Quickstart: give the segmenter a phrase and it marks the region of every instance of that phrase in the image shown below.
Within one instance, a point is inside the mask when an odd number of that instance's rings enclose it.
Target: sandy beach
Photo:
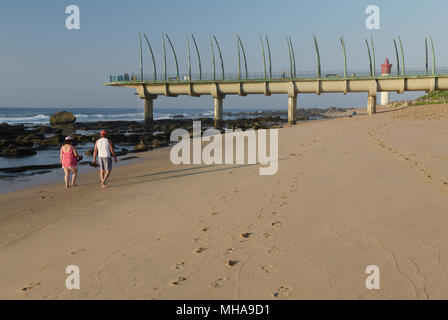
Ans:
[[[173,165],[169,158],[170,146],[139,154],[141,162],[114,168],[108,191],[99,186],[97,172],[81,175],[78,182],[81,187],[65,190],[62,182],[0,195],[0,299],[448,299],[448,293],[448,109],[448,105],[424,105],[387,112],[383,107],[378,114],[305,122],[279,129],[279,161],[277,175],[260,177],[257,165]],[[81,290],[68,290],[65,286],[67,265],[76,265],[80,268]],[[367,290],[365,268],[377,264],[381,273],[381,289]]]

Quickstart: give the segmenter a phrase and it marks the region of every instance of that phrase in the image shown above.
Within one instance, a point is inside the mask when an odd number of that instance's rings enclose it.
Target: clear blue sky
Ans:
[[[293,0],[193,0],[187,1],[107,0],[41,0],[0,1],[0,107],[90,107],[102,106],[121,107],[142,105],[132,89],[103,87],[102,83],[111,74],[138,72],[139,65],[138,32],[144,32],[151,38],[160,72],[162,68],[160,35],[163,31],[171,37],[179,57],[181,72],[187,72],[185,33],[193,33],[197,39],[203,60],[204,72],[209,72],[211,68],[208,34],[215,34],[221,45],[227,73],[237,71],[235,32],[242,37],[248,57],[249,72],[262,71],[259,35],[268,35],[270,39],[274,71],[288,69],[288,54],[285,35],[291,36],[295,49],[298,70],[315,70],[315,60],[312,35],[318,36],[323,69],[343,69],[343,60],[338,37],[343,34],[346,41],[349,69],[368,69],[368,57],[363,39],[373,34],[378,67],[387,55],[395,67],[395,55],[392,39],[399,34],[403,41],[407,67],[424,67],[424,37],[431,34],[435,42],[437,66],[448,66],[446,33],[447,0],[367,0],[315,0],[311,1]],[[366,102],[366,94],[328,94],[319,96],[308,94],[299,97],[299,107],[348,106],[363,106]],[[277,95],[267,97],[261,96],[227,97],[224,107],[237,107],[286,106],[287,96]],[[209,108],[213,105],[211,97],[194,98],[190,97],[169,98],[160,96],[156,101],[155,108],[188,106]],[[78,5],[81,12],[81,30],[68,31],[65,27],[65,7],[72,4]],[[372,31],[365,27],[365,8],[372,3],[381,9],[381,29]],[[152,73],[152,67],[149,55],[145,52],[145,73]],[[174,72],[174,61],[168,53],[169,72]],[[405,99],[416,94],[393,95],[393,99]],[[193,67],[197,73],[194,60]]]

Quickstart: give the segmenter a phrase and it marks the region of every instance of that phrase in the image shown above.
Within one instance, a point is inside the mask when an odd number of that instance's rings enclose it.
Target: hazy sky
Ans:
[[[237,72],[237,57],[235,33],[238,32],[245,45],[249,72],[263,72],[259,35],[269,35],[274,71],[288,70],[289,61],[285,35],[291,36],[294,45],[298,72],[315,70],[315,56],[312,39],[313,34],[317,36],[321,53],[322,69],[343,69],[343,59],[338,38],[343,34],[346,42],[349,69],[368,69],[368,59],[364,38],[374,36],[377,66],[388,56],[395,68],[395,54],[392,39],[399,34],[403,42],[407,67],[424,67],[424,38],[431,34],[435,42],[437,67],[448,66],[445,56],[448,51],[445,31],[447,22],[448,2],[444,0],[415,1],[407,0],[346,0],[342,1],[326,0],[303,1],[299,0],[182,0],[178,1],[134,0],[47,0],[43,1],[3,0],[0,4],[0,107],[73,107],[92,106],[124,107],[142,105],[132,89],[103,87],[102,83],[108,79],[109,74],[139,72],[138,32],[146,32],[153,44],[159,72],[163,71],[161,48],[161,32],[167,33],[172,40],[179,58],[181,73],[187,72],[185,33],[193,33],[197,39],[202,58],[203,72],[211,72],[210,48],[207,35],[215,34],[220,43],[227,72]],[[324,94],[320,96],[307,94],[299,96],[299,107],[342,106],[365,106],[367,94]],[[280,95],[266,96],[256,95],[247,97],[227,96],[223,107],[287,106],[287,96]],[[200,98],[186,97],[171,98],[161,97],[156,100],[155,108],[188,106],[212,108],[212,97],[205,96]],[[81,16],[81,29],[69,31],[65,26],[66,15],[65,8],[69,5],[79,5]],[[365,8],[373,3],[380,8],[380,30],[369,31],[365,26]],[[152,63],[145,45],[145,73],[152,73]],[[168,50],[168,72],[174,72],[175,68],[171,54]],[[399,95],[393,94],[392,99],[415,97],[415,93]],[[193,72],[197,72],[197,62],[193,59]]]

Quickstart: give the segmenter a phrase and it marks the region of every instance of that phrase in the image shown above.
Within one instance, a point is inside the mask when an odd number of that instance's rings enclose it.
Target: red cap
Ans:
[[[108,134],[106,130],[103,130],[99,133],[101,134],[99,135],[104,137],[108,135],[106,134]]]

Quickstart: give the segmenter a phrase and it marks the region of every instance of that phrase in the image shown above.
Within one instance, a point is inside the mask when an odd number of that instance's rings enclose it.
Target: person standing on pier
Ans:
[[[100,167],[100,174],[101,184],[103,188],[107,188],[107,179],[109,178],[112,168],[112,155],[114,158],[115,163],[117,163],[117,158],[114,149],[112,141],[107,137],[108,135],[107,131],[103,130],[100,133],[100,138],[96,141],[94,150],[93,159],[93,163],[96,164],[97,162],[97,155]]]
[[[281,78],[284,79],[286,78],[286,72],[283,68],[281,75]]]

